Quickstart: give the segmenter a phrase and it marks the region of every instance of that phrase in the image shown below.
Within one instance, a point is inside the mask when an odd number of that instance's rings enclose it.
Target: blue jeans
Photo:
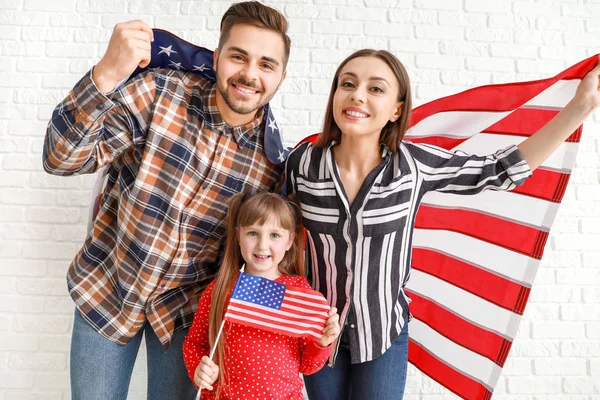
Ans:
[[[342,333],[338,354],[333,368],[326,366],[316,373],[304,377],[307,393],[310,400],[373,400],[377,399],[386,400],[402,399],[404,392],[406,381],[408,357],[408,323],[406,323],[400,335],[389,349],[381,356],[371,361],[357,364],[351,364],[349,345],[346,335]]]
[[[148,323],[125,345],[120,345],[110,341],[102,336],[84,320],[76,308],[71,345],[70,375],[71,381],[71,400],[126,400],[134,364],[144,334],[147,352],[148,400],[183,399],[194,400],[196,392],[194,385],[189,378],[183,361],[182,350],[183,341],[187,333],[187,329],[176,332],[168,350],[165,354],[161,343]]]

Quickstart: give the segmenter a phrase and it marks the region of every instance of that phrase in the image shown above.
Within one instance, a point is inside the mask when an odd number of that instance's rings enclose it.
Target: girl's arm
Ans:
[[[205,290],[202,294],[199,301],[198,308],[194,316],[193,322],[190,328],[183,344],[183,355],[188,375],[193,383],[195,372],[203,356],[208,356],[210,352],[209,337],[209,319],[210,303],[214,284],[214,280]]]
[[[318,343],[311,339],[301,338],[299,339],[300,353],[300,373],[304,375],[310,375],[320,370],[325,364],[330,355],[332,346],[322,347],[318,345]]]
[[[579,85],[575,96],[565,107],[563,110],[537,132],[533,135],[517,146],[532,171],[541,165],[555,150],[558,146],[572,134],[600,103],[600,83],[599,79],[600,71],[600,58],[598,63],[594,69],[587,73]]]

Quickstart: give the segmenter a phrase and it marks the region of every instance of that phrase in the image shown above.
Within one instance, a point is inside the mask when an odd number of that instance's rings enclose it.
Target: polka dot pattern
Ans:
[[[227,369],[229,381],[227,387],[222,388],[221,399],[303,399],[302,389],[304,384],[299,374],[308,375],[321,370],[330,354],[330,347],[322,348],[312,340],[287,336],[259,329],[226,322],[221,340],[225,339],[225,365]],[[210,299],[214,285],[214,281],[207,288],[200,299],[198,308],[183,347],[184,360],[191,380],[203,355],[209,355],[210,349],[208,342],[208,319],[210,307]],[[310,288],[306,279],[302,277],[282,276],[275,281],[291,286]],[[214,391],[203,390],[202,399],[214,399],[218,385],[214,385]]]

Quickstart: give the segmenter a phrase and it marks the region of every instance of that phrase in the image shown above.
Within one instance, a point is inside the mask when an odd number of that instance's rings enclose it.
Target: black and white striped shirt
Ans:
[[[383,161],[368,175],[350,206],[333,155],[334,143],[325,149],[315,147],[310,143],[302,144],[290,154],[286,167],[286,186],[288,194],[295,194],[301,206],[304,224],[307,231],[306,256],[309,278],[314,289],[323,293],[332,306],[336,306],[349,337],[352,363],[360,363],[372,360],[383,354],[392,344],[409,318],[408,298],[404,291],[411,270],[411,246],[416,213],[423,195],[429,191],[440,191],[459,194],[475,194],[485,189],[509,190],[523,183],[532,173],[515,145],[488,156],[468,155],[462,152],[450,152],[434,146],[403,142],[395,154],[382,147]]]

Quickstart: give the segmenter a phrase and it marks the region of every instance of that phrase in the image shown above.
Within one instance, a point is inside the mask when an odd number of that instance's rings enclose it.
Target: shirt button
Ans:
[[[222,152],[220,151],[219,150],[216,154],[218,155],[216,156],[221,156]]]
[[[352,328],[355,328],[355,325],[354,324],[350,324],[351,329]]]
[[[95,108],[98,110],[101,110],[105,107],[103,105],[99,105]]]

